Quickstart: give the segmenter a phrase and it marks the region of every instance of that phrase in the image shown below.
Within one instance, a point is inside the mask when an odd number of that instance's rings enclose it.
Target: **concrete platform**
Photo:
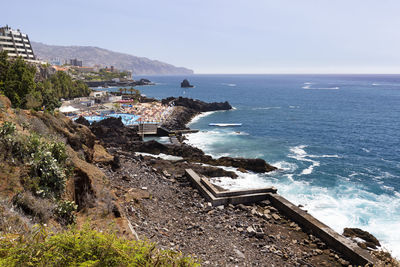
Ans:
[[[217,189],[207,180],[201,177],[191,169],[186,169],[185,171],[193,186],[197,188],[204,197],[214,206],[224,205],[231,204],[237,205],[238,204],[243,204],[259,202],[267,199],[267,194],[272,192],[276,192],[275,188],[271,187],[260,189],[248,190],[226,191],[220,191]]]
[[[220,191],[211,183],[206,179],[201,177],[191,169],[186,169],[185,172],[194,187],[198,189],[201,194],[214,206],[233,204],[241,204],[254,203],[265,200],[269,200],[274,207],[288,218],[300,225],[305,232],[310,233],[324,241],[330,247],[341,253],[354,264],[361,265],[374,264],[374,261],[368,251],[362,249],[355,243],[341,235],[292,203],[277,193],[277,188],[271,187],[257,189],[225,191]]]

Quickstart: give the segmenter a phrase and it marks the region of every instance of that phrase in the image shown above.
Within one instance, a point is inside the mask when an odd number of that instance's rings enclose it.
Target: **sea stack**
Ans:
[[[181,87],[184,88],[191,88],[195,86],[191,85],[187,79],[184,79],[181,83]]]

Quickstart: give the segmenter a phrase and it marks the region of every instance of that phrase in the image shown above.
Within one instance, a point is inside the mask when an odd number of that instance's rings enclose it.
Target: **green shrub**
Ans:
[[[36,177],[40,180],[38,186],[41,189],[34,193],[44,197],[49,197],[53,196],[59,198],[65,187],[66,179],[65,168],[59,164],[50,151],[44,149],[36,151],[33,155],[33,158],[31,162],[31,167],[30,176],[34,178]]]
[[[72,228],[59,234],[48,235],[43,227],[37,227],[35,231],[28,236],[24,237],[6,236],[0,238],[0,266],[200,266],[193,258],[185,257],[180,253],[168,250],[164,251],[157,249],[154,244],[143,241],[134,241],[118,238],[115,234],[107,232],[103,233],[90,229],[87,224],[82,230]]]
[[[57,206],[55,210],[56,215],[57,214],[59,222],[64,225],[66,225],[76,223],[76,216],[73,212],[77,211],[78,206],[76,205],[74,201],[61,200],[63,201],[59,201]]]
[[[64,190],[68,172],[67,164],[66,162],[68,157],[65,146],[62,142],[48,142],[43,138],[36,134],[32,134],[28,137],[15,133],[15,124],[8,122],[4,122],[0,127],[0,152],[5,159],[9,158],[18,160],[22,163],[26,163],[30,170],[29,177],[25,177],[23,182],[25,187],[37,195],[44,197],[52,197],[59,198]]]
[[[13,135],[16,129],[16,125],[11,122],[7,122],[7,121],[3,123],[0,128],[0,138],[4,138],[8,136]]]

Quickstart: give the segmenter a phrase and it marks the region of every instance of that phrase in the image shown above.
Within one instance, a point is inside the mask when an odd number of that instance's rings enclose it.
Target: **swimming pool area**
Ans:
[[[84,116],[85,119],[91,124],[94,122],[98,122],[105,119],[112,117],[116,118],[120,118],[124,125],[128,126],[139,125],[140,123],[153,124],[155,123],[153,122],[140,122],[140,120],[139,120],[141,116],[136,115],[132,114],[120,113],[116,113],[112,114],[108,114],[103,116]],[[75,120],[78,118],[78,117],[74,118],[72,119]]]

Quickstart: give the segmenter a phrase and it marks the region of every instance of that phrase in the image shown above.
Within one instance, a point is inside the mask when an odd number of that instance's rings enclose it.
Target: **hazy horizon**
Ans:
[[[60,45],[95,46],[114,51],[157,60],[192,69],[197,74],[400,74],[400,36],[398,32],[400,21],[398,14],[400,2],[392,0],[383,2],[375,0],[333,1],[308,0],[298,1],[293,0],[273,1],[256,0],[251,2],[240,0],[234,1],[220,0],[216,1],[176,0],[165,2],[157,0],[143,2],[117,0],[112,2],[104,1],[55,1],[43,0],[39,6],[36,2],[23,0],[8,3],[10,10],[16,9],[20,11],[2,14],[0,25],[7,25],[28,34],[31,40],[52,45]]]

